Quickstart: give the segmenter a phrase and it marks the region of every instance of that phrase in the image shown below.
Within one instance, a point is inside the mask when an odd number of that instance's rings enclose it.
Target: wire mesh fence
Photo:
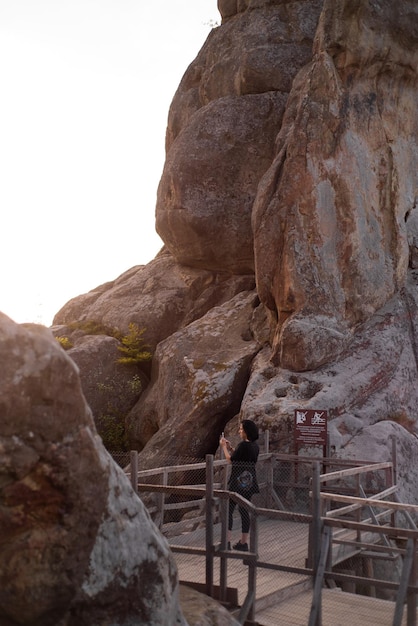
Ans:
[[[289,595],[310,594],[317,569],[322,537],[313,535],[313,458],[264,452],[260,454],[257,466],[257,477],[260,489],[251,499],[248,508],[251,519],[250,543],[247,555],[231,548],[241,535],[241,519],[238,506],[234,510],[231,546],[227,544],[228,507],[233,497],[228,491],[230,464],[217,453],[210,468],[200,459],[175,459],[172,466],[137,471],[138,491],[152,518],[168,541],[175,555],[181,581],[207,592],[208,570],[208,553],[212,558],[211,593],[232,609],[245,606],[249,591],[249,571],[255,564],[256,574],[254,611],[261,612]],[[353,462],[322,458],[318,460],[322,474],[318,504],[323,526],[329,523],[331,540],[324,567],[323,587],[330,591],[343,591],[367,599],[390,601],[386,608],[387,622],[380,619],[379,626],[395,624],[392,619],[405,571],[407,541],[417,532],[413,521],[400,507],[384,508],[380,501],[393,495],[396,490],[392,465],[388,463],[368,467],[366,462]],[[379,614],[375,605],[365,606],[356,624],[374,624],[374,617]],[[352,618],[348,614],[340,618],[339,624],[348,626]],[[208,545],[208,523],[210,527],[210,545]],[[413,547],[413,563],[417,556]],[[387,534],[380,531],[387,527]]]

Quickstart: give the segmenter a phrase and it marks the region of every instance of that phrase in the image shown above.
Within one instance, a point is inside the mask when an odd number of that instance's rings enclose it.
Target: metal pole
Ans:
[[[211,597],[213,597],[213,563],[214,559],[213,552],[213,515],[214,483],[214,459],[213,455],[206,455],[206,594]]]
[[[252,511],[251,515],[250,538],[250,551],[256,555],[255,560],[250,560],[248,572],[248,586],[253,598],[253,601],[249,613],[249,618],[251,622],[255,622],[255,613],[256,591],[257,566],[258,554],[258,520],[256,515]]]
[[[407,626],[417,626],[417,607],[416,603],[417,599],[417,594],[412,588],[407,594]],[[416,586],[417,580],[417,555],[416,557],[417,541],[415,537],[412,541],[413,541],[413,549],[412,551],[413,557],[410,574],[409,583],[413,589]]]
[[[264,443],[265,453],[268,453],[269,451],[269,430],[266,430],[264,433]]]
[[[320,490],[320,465],[318,461],[314,461],[312,469],[312,531],[312,566],[315,572],[318,566],[321,541],[321,513]]]
[[[133,489],[138,495],[138,453],[136,450],[132,450],[131,449],[130,454],[131,483]]]
[[[229,499],[225,498],[221,498],[220,506],[221,522],[221,551],[225,550],[227,546],[227,531],[229,507]],[[227,557],[221,555],[220,560],[220,600],[225,602],[227,598]]]

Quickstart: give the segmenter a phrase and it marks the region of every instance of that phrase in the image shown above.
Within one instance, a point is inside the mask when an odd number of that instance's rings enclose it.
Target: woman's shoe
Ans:
[[[246,543],[241,543],[241,541],[238,541],[237,543],[233,545],[233,549],[240,551],[248,551],[248,544]]]

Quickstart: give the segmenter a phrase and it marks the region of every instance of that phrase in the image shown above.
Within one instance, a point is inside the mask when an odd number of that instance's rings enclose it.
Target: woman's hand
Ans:
[[[231,444],[229,440],[228,440],[223,436],[222,435],[219,441],[220,445],[223,450],[225,457],[229,460],[230,460],[230,456],[234,449]]]
[[[230,449],[231,447],[230,441],[228,440],[223,436],[221,436],[219,442],[222,447],[227,447],[225,448]]]

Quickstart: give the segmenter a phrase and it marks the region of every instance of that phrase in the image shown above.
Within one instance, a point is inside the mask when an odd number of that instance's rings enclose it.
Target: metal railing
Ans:
[[[397,484],[389,484],[379,492],[367,497],[362,481],[370,482],[370,475],[384,471],[387,482],[394,483],[394,468],[392,463],[372,464],[320,475],[319,463],[315,462],[313,466],[312,489],[312,552],[314,576],[314,588],[309,622],[308,626],[321,626],[322,589],[324,581],[346,583],[354,585],[368,586],[373,589],[391,590],[396,599],[392,624],[398,626],[402,623],[404,605],[407,604],[407,626],[417,626],[417,551],[418,531],[411,514],[418,515],[418,506],[399,502],[396,492]],[[333,569],[334,561],[332,553],[334,544],[351,550],[351,555],[368,559],[376,558],[399,559],[400,571],[399,580],[386,580],[370,576],[343,573]],[[329,491],[330,484],[334,481],[346,481],[355,477],[355,489],[359,496],[344,495]],[[403,518],[404,526],[397,524],[401,514]],[[392,495],[395,500],[391,502],[385,499]],[[400,543],[406,544],[406,548],[398,548]]]
[[[408,608],[408,626],[416,626],[414,606],[416,599],[416,543],[418,535],[411,514],[418,514],[417,506],[386,500],[390,495],[396,499],[396,463],[375,464],[368,462],[306,457],[265,452],[258,457],[257,472],[261,477],[258,503],[251,503],[241,496],[226,489],[228,461],[207,455],[205,462],[188,463],[139,471],[135,452],[131,454],[131,464],[127,471],[136,492],[141,494],[153,518],[163,533],[172,537],[204,525],[205,535],[202,545],[170,544],[172,551],[201,557],[205,563],[205,592],[214,597],[214,566],[219,559],[219,580],[218,599],[227,605],[228,585],[228,563],[233,559],[243,559],[243,555],[227,549],[227,526],[229,501],[233,500],[248,510],[250,517],[250,543],[244,561],[248,569],[247,592],[239,610],[238,621],[242,624],[255,622],[255,609],[258,569],[265,568],[309,576],[313,582],[313,595],[309,626],[320,626],[322,589],[325,581],[329,584],[361,584],[389,590],[396,596],[393,626],[400,626],[405,600]],[[301,522],[310,526],[305,567],[262,561],[258,555],[259,521],[263,518]],[[372,551],[384,558],[401,558],[402,570],[398,581],[385,580],[338,571],[335,566],[350,554],[369,559]],[[288,501],[295,501],[294,491],[299,494],[305,489],[309,502],[309,511],[289,510]],[[216,542],[212,531],[218,521],[220,525],[220,540]],[[401,512],[407,528],[394,523]],[[277,470],[284,467],[283,480],[278,479]],[[395,541],[405,543],[405,547],[394,546]]]

